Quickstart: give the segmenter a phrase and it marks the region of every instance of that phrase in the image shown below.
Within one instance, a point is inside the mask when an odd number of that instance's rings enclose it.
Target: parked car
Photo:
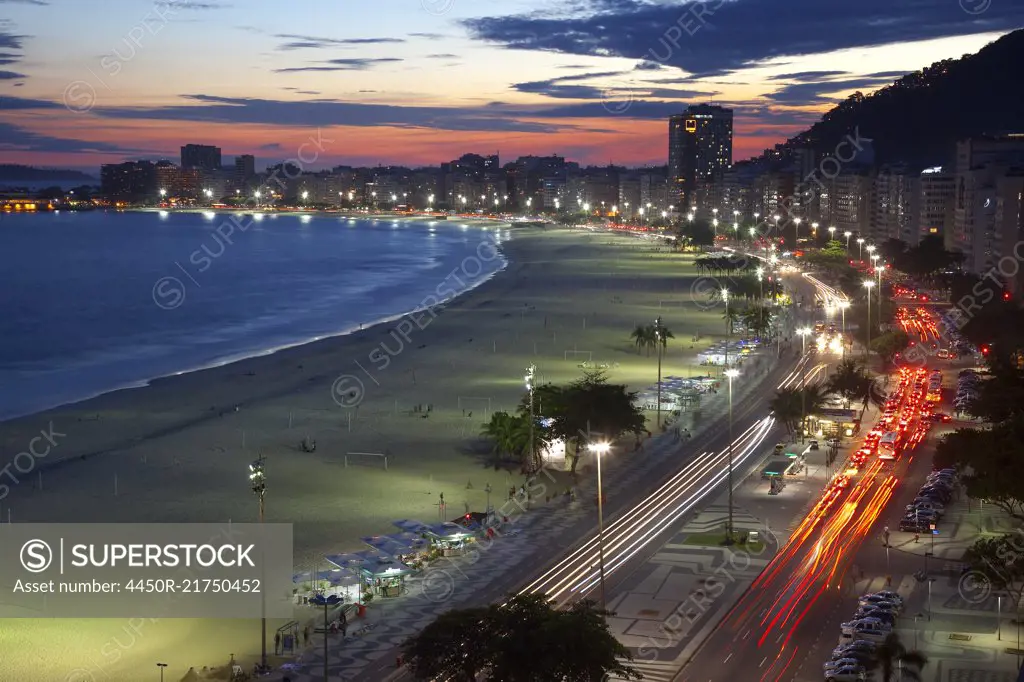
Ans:
[[[900,607],[897,603],[877,594],[867,594],[860,597],[859,602],[859,606],[864,607],[870,606],[889,607],[897,610],[898,611]]]
[[[823,665],[823,669],[827,672],[831,670],[849,667],[861,666],[863,665],[863,661],[859,659],[850,657],[835,659],[827,662]]]
[[[903,607],[904,601],[902,597],[896,592],[889,590],[883,590],[873,593],[874,595],[882,597],[887,600],[896,603],[901,608]]]
[[[878,608],[862,608],[857,610],[854,617],[861,620],[870,619],[880,620],[883,624],[893,627],[897,616],[894,610]]]
[[[919,521],[912,517],[902,519],[899,524],[899,530],[903,532],[910,532],[919,533],[929,531],[929,524]]]
[[[826,682],[861,682],[867,679],[867,674],[863,666],[849,666],[829,671],[825,677]]]
[[[847,654],[853,655],[854,654],[858,655],[862,653],[872,654],[876,648],[875,643],[864,640],[852,640],[838,646],[832,651],[833,657],[842,657]]]

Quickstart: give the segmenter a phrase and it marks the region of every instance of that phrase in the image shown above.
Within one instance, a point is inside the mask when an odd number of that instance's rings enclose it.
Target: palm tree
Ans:
[[[652,326],[637,325],[633,332],[630,334],[630,338],[634,340],[636,346],[639,354],[643,349],[648,349],[648,356],[649,354],[649,349],[653,341]]]
[[[888,635],[885,640],[875,651],[869,665],[869,669],[879,669],[882,674],[882,682],[891,682],[895,679],[894,674],[898,669],[900,672],[900,680],[907,680],[911,682],[918,682],[922,681],[921,670],[927,663],[927,656],[917,651],[907,649],[900,640],[899,635],[894,632]]]
[[[852,359],[841,361],[827,383],[828,390],[842,396],[848,404],[854,400],[862,400],[866,403],[869,397],[873,380],[865,370],[863,366]]]
[[[727,333],[730,335],[734,332],[735,326],[740,317],[740,310],[734,305],[728,305],[723,312],[723,320],[727,321],[728,329]]]
[[[800,390],[795,388],[785,388],[777,391],[776,396],[769,401],[769,407],[779,421],[785,425],[787,432],[791,435],[797,427],[802,415],[801,396]]]

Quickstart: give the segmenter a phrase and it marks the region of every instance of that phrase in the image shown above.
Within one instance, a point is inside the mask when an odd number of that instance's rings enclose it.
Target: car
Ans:
[[[823,669],[827,672],[836,669],[859,666],[863,665],[863,661],[859,659],[851,657],[843,657],[845,658],[835,659],[828,661],[823,665]]]
[[[842,623],[841,630],[844,634],[855,634],[859,631],[891,631],[891,626],[884,623],[881,620],[872,618],[864,618]]]
[[[848,645],[835,648],[837,649],[833,651],[832,661],[850,660],[860,664],[866,664],[872,660],[874,656],[874,649],[854,648]],[[851,640],[851,644],[874,644],[865,640]]]
[[[852,640],[835,648],[832,653],[834,658],[838,656],[840,659],[844,655],[858,655],[862,653],[872,654],[876,648],[875,643],[864,640]]]
[[[819,444],[817,440],[811,440],[809,443],[809,449],[813,451],[815,451],[819,450]]]
[[[855,617],[859,619],[876,619],[889,626],[894,626],[896,618],[898,614],[890,610],[877,608],[861,608],[855,613]]]
[[[929,529],[928,525],[913,518],[905,518],[900,521],[898,528],[902,532],[908,532],[919,533],[928,531]]]
[[[925,484],[923,487],[934,484],[938,484],[948,488],[952,488],[956,482],[955,477],[945,474],[932,474],[927,477]]]
[[[949,502],[951,498],[951,493],[948,489],[932,486],[931,486],[920,489],[917,497],[926,497],[935,499],[945,504]]]
[[[867,674],[863,666],[848,666],[843,668],[839,668],[828,671],[825,677],[826,682],[861,682],[867,679]]]
[[[939,423],[948,423],[952,421],[952,417],[948,414],[937,412],[929,415],[928,419],[932,422]]]
[[[904,601],[903,597],[894,591],[888,590],[882,590],[874,593],[874,594],[897,604],[902,608]]]
[[[884,624],[879,621],[858,626],[853,629],[851,636],[855,639],[863,639],[880,643],[884,641],[892,631],[892,627]]]
[[[899,610],[899,606],[896,603],[876,594],[867,594],[859,598],[859,606],[864,607],[877,606],[875,607]]]

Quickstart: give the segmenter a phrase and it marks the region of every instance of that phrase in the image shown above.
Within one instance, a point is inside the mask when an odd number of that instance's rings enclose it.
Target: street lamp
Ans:
[[[859,247],[859,255],[858,260],[861,261],[863,260],[863,245],[866,239],[862,238],[858,238],[856,241]]]
[[[843,355],[843,360],[845,360],[846,339],[845,316],[846,309],[850,307],[850,302],[847,300],[842,300],[837,304],[841,311],[842,317],[842,327],[843,349],[842,351]]]
[[[251,486],[252,492],[257,496],[259,508],[259,523],[264,523],[266,481],[265,472],[265,457],[261,454],[257,459],[249,465]],[[267,665],[265,598],[261,596],[261,668],[265,670]]]
[[[758,223],[760,214],[759,212],[754,212],[753,215],[755,223]]]
[[[794,246],[795,248],[799,240],[799,228],[801,221],[803,220],[799,217],[794,218],[795,230],[795,234]]]
[[[729,358],[728,354],[729,350],[729,345],[731,341],[732,322],[729,312],[729,293],[728,289],[724,288],[721,291],[721,296],[725,306],[727,329],[727,342],[724,351],[724,368],[729,369]]]
[[[161,682],[163,682],[164,678],[164,670],[167,666],[169,664],[163,663],[156,663],[156,666],[159,668],[160,672],[160,678]]]
[[[603,611],[606,607],[604,556],[603,513],[603,495],[601,461],[603,455],[608,453],[611,447],[608,442],[590,443],[588,449],[594,453],[597,461],[597,480],[599,535],[599,573],[601,605]]]
[[[713,223],[714,231],[714,236],[716,240],[718,235],[717,233],[718,219],[714,218],[712,222]]]
[[[530,467],[533,468],[535,459],[534,444],[534,379],[536,371],[536,366],[532,364],[527,368],[527,373],[524,378],[527,391],[529,395],[529,435],[530,441],[529,445],[530,459]]]
[[[432,210],[432,205],[434,201],[434,194],[430,194],[428,197],[428,210]]]
[[[726,538],[726,544],[730,545],[734,543],[733,506],[733,379],[739,376],[740,372],[735,369],[727,369],[724,374],[728,379],[729,419],[729,424],[728,467],[728,504],[729,510],[727,531]]]
[[[846,239],[846,248],[847,252],[849,251],[850,241],[851,235],[852,237],[852,232],[850,231],[846,231],[845,230],[844,235]]]
[[[324,682],[329,682],[328,661],[328,635],[329,631],[328,616],[328,612],[329,608],[340,604],[344,601],[336,595],[324,596],[323,593],[318,592],[310,599],[310,603],[316,606],[323,606],[324,610],[324,661],[323,668]]]
[[[752,242],[753,241],[755,237],[757,232],[755,227],[750,227],[749,230],[749,234],[751,238]]]
[[[660,430],[661,424],[660,416],[661,414],[661,382],[662,350],[667,341],[661,318],[660,316],[656,318],[653,329],[657,346],[658,369],[657,384],[657,400],[656,425]]]
[[[835,236],[836,228],[833,226],[829,226],[828,230],[830,234],[830,241],[834,239],[834,234]]]
[[[764,270],[763,267],[758,267],[755,272],[760,286],[759,317],[759,328],[758,332],[759,336],[763,331],[763,316],[764,306],[763,283]]]
[[[870,291],[873,286],[875,286],[875,282],[871,280],[864,280],[863,285],[867,290],[867,344],[865,348],[865,359],[869,358],[868,357],[870,343],[871,321],[870,298]]]
[[[811,334],[812,329],[805,327],[796,330],[796,333],[801,337],[802,343],[802,356],[803,368],[801,384],[801,417],[800,433],[801,443],[805,441],[806,423],[806,377],[807,369],[806,346],[806,337]]]

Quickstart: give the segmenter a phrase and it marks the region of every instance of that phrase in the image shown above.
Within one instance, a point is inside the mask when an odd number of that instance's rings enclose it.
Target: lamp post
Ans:
[[[160,673],[160,678],[161,682],[165,681],[164,680],[164,669],[169,665],[165,663],[156,663],[156,665],[159,669]]]
[[[867,360],[869,351],[871,332],[870,290],[876,284],[871,280],[865,280],[862,285],[868,290],[866,298],[867,298],[867,344],[865,348],[865,360]]]
[[[850,302],[847,300],[842,300],[837,304],[841,311],[842,319],[843,356],[843,360],[845,360],[846,339],[845,316],[846,309],[850,307]]]
[[[849,251],[850,243],[850,239],[852,235],[852,231],[846,231],[845,230],[844,235],[846,239],[846,246],[847,254]]]
[[[323,676],[324,682],[329,682],[328,659],[328,636],[329,632],[328,615],[329,608],[340,604],[343,600],[336,595],[331,595],[325,597],[323,593],[317,593],[310,600],[315,606],[323,606],[324,610],[324,653]]]
[[[729,418],[728,422],[729,426],[728,465],[727,484],[728,482],[728,523],[726,537],[726,544],[730,545],[734,543],[733,508],[733,379],[739,376],[739,371],[735,369],[726,369],[725,374],[728,379]]]
[[[833,226],[827,227],[830,234],[830,241],[834,239],[834,234],[835,236],[836,228]]]
[[[861,261],[863,260],[863,245],[865,241],[864,238],[858,238],[856,241],[858,245],[859,249],[859,255],[858,260]]]
[[[265,471],[265,458],[262,454],[254,462],[249,465],[251,486],[252,492],[257,496],[259,509],[259,521],[261,525],[264,521],[266,484]],[[261,669],[266,669],[267,663],[265,598],[261,596]]]
[[[759,337],[763,330],[763,313],[764,307],[763,284],[764,268],[759,266],[756,270],[756,274],[760,287],[759,316]]]
[[[535,459],[534,444],[535,440],[534,435],[534,379],[536,371],[536,366],[532,364],[527,369],[527,373],[524,378],[529,397],[529,435],[530,441],[529,445],[530,461],[530,467],[534,467]]]
[[[881,282],[881,276],[885,269],[883,265],[877,265],[875,269],[877,276],[877,281],[876,285],[878,288],[877,296],[878,295],[879,314],[881,314],[881,297],[882,293]]]
[[[656,428],[661,429],[661,387],[662,349],[667,340],[664,333],[661,317],[656,318],[654,325],[654,332],[657,349],[658,372],[657,379],[657,395]]]
[[[796,330],[796,333],[801,337],[802,343],[802,353],[803,369],[801,383],[801,414],[800,435],[801,443],[805,441],[806,421],[806,374],[807,370],[806,351],[806,338],[811,333],[811,329],[804,327]]]
[[[724,352],[724,367],[727,371],[729,367],[729,344],[731,341],[731,337],[732,325],[729,308],[729,294],[728,289],[724,288],[721,291],[722,300],[725,304],[725,308],[727,329],[727,341]]]
[[[302,192],[302,196],[303,204],[305,205],[308,199],[309,193],[308,191],[304,191]]]
[[[601,607],[603,611],[606,607],[605,576],[604,557],[603,512],[603,495],[601,462],[602,456],[610,451],[610,444],[606,442],[589,444],[589,449],[595,453],[597,464],[597,480],[599,535],[599,574]]]
[[[799,227],[802,220],[799,216],[794,219],[795,231],[794,250],[797,246],[799,241]]]

